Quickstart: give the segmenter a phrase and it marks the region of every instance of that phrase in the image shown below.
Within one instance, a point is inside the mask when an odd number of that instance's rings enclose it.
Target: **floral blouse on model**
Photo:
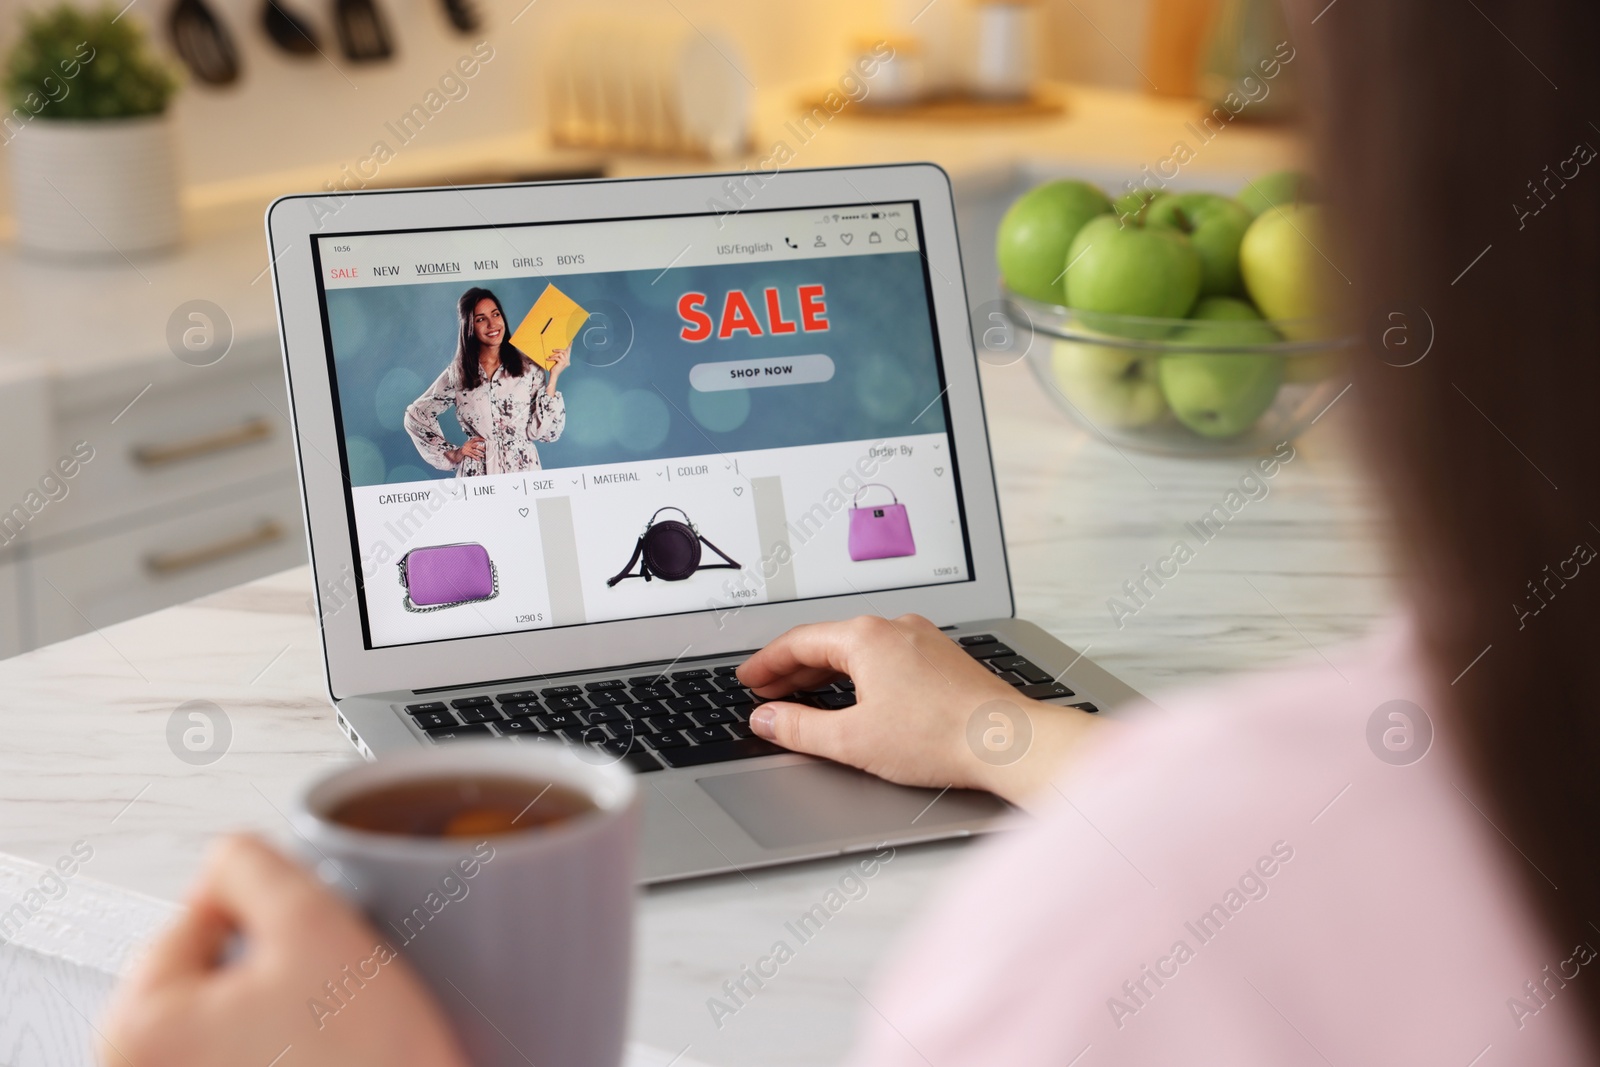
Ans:
[[[562,393],[545,393],[546,371],[527,360],[525,374],[510,377],[498,366],[493,375],[475,389],[461,390],[459,368],[453,361],[426,392],[406,408],[404,426],[422,457],[439,470],[454,469],[457,477],[519,472],[542,469],[534,442],[554,442],[562,435],[566,417]],[[452,447],[439,425],[439,414],[453,406],[462,428],[470,437],[481,437],[486,445],[483,459],[463,456],[457,465],[445,455]]]

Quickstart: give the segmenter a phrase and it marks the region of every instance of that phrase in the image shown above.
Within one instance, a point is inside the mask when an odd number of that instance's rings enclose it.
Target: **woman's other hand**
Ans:
[[[899,784],[940,788],[947,786],[987,789],[1017,804],[1046,785],[1067,756],[1102,724],[1088,713],[1022,698],[1015,689],[982,666],[926,618],[910,615],[891,620],[869,615],[846,621],[805,625],[792,629],[752,656],[739,669],[739,679],[763,697],[777,698],[845,676],[853,679],[857,704],[841,710],[822,710],[780,700],[759,705],[751,715],[752,730],[788,748],[850,764]],[[1001,763],[982,758],[969,740],[969,724],[977,720],[977,737],[1023,739],[1015,717],[1024,715],[1031,738],[1013,761],[1000,745]]]
[[[183,916],[155,942],[117,990],[102,1028],[101,1061],[108,1067],[226,1067],[272,1063],[292,1046],[287,1062],[306,1067],[390,1067],[395,1064],[465,1067],[466,1062],[440,1009],[409,965],[352,909],[296,865],[254,838],[238,836],[225,839],[212,850]],[[235,932],[243,937],[243,953],[230,963],[221,958]],[[338,1002],[327,992],[330,981],[339,992]]]
[[[547,380],[545,390],[548,395],[553,395],[557,390],[557,380],[562,371],[571,365],[570,348],[551,349],[552,364],[547,373]]]
[[[481,460],[486,456],[486,447],[484,439],[478,436],[472,437],[459,448],[446,450],[445,456],[452,464],[459,465],[465,458],[469,458]]]

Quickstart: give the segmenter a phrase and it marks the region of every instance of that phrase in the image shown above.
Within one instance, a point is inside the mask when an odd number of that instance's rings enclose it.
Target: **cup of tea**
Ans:
[[[420,974],[448,1015],[470,1061],[478,1067],[614,1067],[623,1060],[630,979],[639,801],[632,774],[621,766],[589,763],[562,747],[484,741],[421,749],[335,770],[303,788],[290,812],[306,860],[326,884],[364,909],[381,939],[372,955],[331,976],[318,999],[331,1014],[355,1000],[394,958],[404,959]]]

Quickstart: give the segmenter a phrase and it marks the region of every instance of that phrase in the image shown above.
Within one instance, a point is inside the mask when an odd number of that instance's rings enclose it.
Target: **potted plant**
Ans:
[[[86,13],[65,4],[23,17],[22,33],[4,65],[5,112],[0,115],[0,151],[9,157],[18,243],[32,250],[55,255],[119,257],[169,248],[179,241],[180,223],[174,142],[167,106],[178,84],[173,70],[150,52],[142,29],[109,7]]]

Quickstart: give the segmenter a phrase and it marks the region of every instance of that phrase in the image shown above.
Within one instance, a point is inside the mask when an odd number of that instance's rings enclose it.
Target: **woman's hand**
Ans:
[[[569,348],[551,349],[552,364],[547,373],[547,380],[545,390],[548,395],[554,395],[557,390],[557,380],[562,371],[569,366],[571,361]]]
[[[789,631],[752,656],[738,670],[739,679],[763,697],[777,698],[845,676],[854,680],[857,704],[843,710],[821,710],[779,700],[759,705],[751,715],[750,726],[758,734],[794,750],[835,759],[900,784],[941,788],[948,786],[987,789],[1017,804],[1046,785],[1069,754],[1103,725],[1090,714],[1023,698],[923,617],[908,615],[892,621],[870,615],[843,622],[804,625]],[[1004,739],[1013,738],[1021,752],[1006,752]],[[969,743],[969,725],[976,722],[977,744]]]
[[[102,1031],[101,1061],[108,1067],[224,1067],[274,1063],[291,1045],[294,1051],[284,1062],[304,1067],[389,1067],[396,1064],[465,1067],[466,1061],[440,1009],[405,960],[392,956],[380,966],[373,957],[383,940],[357,913],[295,865],[253,837],[226,838],[211,853],[184,914],[151,947],[115,993]],[[244,935],[244,953],[231,963],[219,960],[234,932]],[[342,1005],[328,997],[327,982],[341,989]],[[314,1010],[315,997],[327,1010]]]
[[[459,448],[445,450],[445,458],[454,465],[459,465],[465,458],[484,459],[486,452],[486,447],[484,439],[478,436],[473,436]]]

